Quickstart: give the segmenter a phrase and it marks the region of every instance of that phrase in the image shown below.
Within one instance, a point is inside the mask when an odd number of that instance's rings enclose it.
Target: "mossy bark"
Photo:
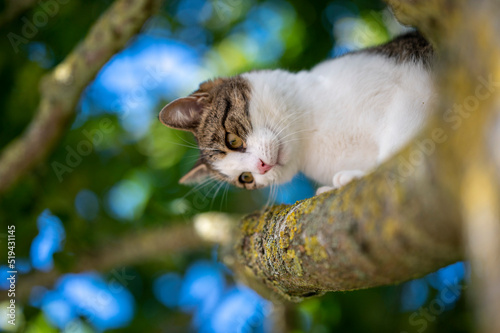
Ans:
[[[467,259],[471,260],[479,325],[482,332],[500,332],[500,289],[498,285],[500,278],[500,181],[499,166],[494,159],[498,149],[493,124],[498,123],[500,104],[500,2],[492,0],[465,0],[457,1],[435,0],[388,0],[400,22],[417,26],[434,44],[438,57],[434,66],[436,88],[440,97],[434,118],[417,138],[396,156],[369,175],[342,188],[289,206],[278,206],[247,217],[241,222],[241,233],[236,243],[236,251],[239,261],[254,277],[285,298],[295,300],[329,291],[349,290],[395,283],[421,276],[458,260]]]
[[[241,235],[236,246],[238,259],[252,270],[255,276],[286,298],[294,300],[328,291],[360,289],[395,283],[421,276],[463,258],[460,232],[461,218],[459,209],[440,182],[438,169],[433,161],[424,160],[408,175],[399,174],[401,160],[395,159],[383,165],[374,173],[362,179],[354,181],[341,189],[298,202],[290,206],[275,206],[263,212],[246,217],[241,224]],[[410,146],[400,155],[407,160],[413,151]]]

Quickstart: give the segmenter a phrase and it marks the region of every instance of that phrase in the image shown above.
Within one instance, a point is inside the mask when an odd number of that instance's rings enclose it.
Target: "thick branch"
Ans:
[[[482,257],[482,268],[488,263],[487,276],[499,278],[500,263],[497,243],[489,243],[488,256],[484,255],[484,231],[478,231],[485,216],[479,211],[486,208],[489,227],[486,231],[498,236],[498,179],[493,171],[491,150],[488,154],[485,138],[489,132],[488,120],[495,111],[494,102],[498,100],[499,90],[491,91],[492,86],[497,87],[500,80],[498,41],[499,29],[495,26],[498,4],[491,1],[482,1],[480,7],[474,0],[453,2],[433,0],[396,0],[388,2],[395,6],[396,15],[406,23],[414,23],[437,43],[440,60],[436,67],[440,102],[436,111],[436,117],[419,137],[399,154],[364,179],[356,181],[341,189],[288,206],[279,206],[248,217],[242,221],[240,237],[235,246],[240,264],[249,268],[255,277],[286,298],[294,300],[328,291],[350,290],[395,283],[421,276],[453,262],[464,259],[462,234],[464,221],[482,235],[474,239],[475,254]],[[489,311],[487,332],[499,332],[498,316],[493,316],[493,310],[500,308],[497,290],[486,307]],[[472,101],[477,103],[473,111],[457,114],[461,124],[449,120],[450,109],[454,104],[463,105]],[[478,86],[490,93],[478,98]],[[482,290],[485,294],[494,290],[494,283]],[[492,78],[494,83],[489,85],[484,83]]]
[[[125,236],[119,239],[112,241],[107,241],[102,246],[98,246],[96,250],[80,254],[75,256],[78,260],[70,270],[71,272],[98,271],[104,272],[115,268],[142,263],[154,260],[161,260],[169,256],[194,250],[201,249],[210,245],[212,240],[204,237],[199,231],[194,228],[192,223],[186,224],[178,225],[147,230]],[[64,272],[54,269],[47,273],[39,272],[35,272],[28,275],[20,275],[16,296],[17,299],[26,299],[34,286],[41,286],[50,287]],[[8,296],[4,293],[1,297]]]
[[[75,107],[81,93],[105,63],[118,51],[124,47],[131,37],[135,35],[158,7],[162,0],[117,0],[101,17],[93,26],[83,42],[74,49],[61,64],[43,78],[40,85],[41,99],[35,116],[31,123],[21,136],[13,141],[4,148],[0,157],[0,193],[4,192],[37,164],[45,158],[50,152],[75,114]]]
[[[287,206],[274,207],[264,213],[247,217],[242,224],[242,234],[236,248],[240,261],[253,270],[254,275],[284,297],[294,300],[328,291],[352,290],[396,283],[421,276],[463,258],[460,237],[460,215],[445,188],[440,186],[440,176],[435,161],[428,159],[417,165],[411,174],[401,174],[401,158],[392,160],[364,179],[355,181],[338,191],[334,191]],[[410,147],[400,156],[407,159],[412,151]]]
[[[454,159],[457,164],[458,186],[457,192],[460,196],[460,207],[464,222],[463,235],[467,250],[467,256],[472,268],[472,283],[471,293],[478,321],[479,331],[486,333],[500,333],[500,289],[498,285],[500,278],[500,244],[498,240],[500,235],[500,172],[495,162],[495,156],[498,152],[498,136],[495,137],[494,130],[500,130],[500,25],[498,19],[500,12],[500,3],[496,1],[469,1],[465,3],[452,22],[443,43],[443,55],[447,60],[447,75],[440,81],[443,88],[443,101],[461,102],[463,118],[459,135],[454,136],[449,143],[450,158]]]

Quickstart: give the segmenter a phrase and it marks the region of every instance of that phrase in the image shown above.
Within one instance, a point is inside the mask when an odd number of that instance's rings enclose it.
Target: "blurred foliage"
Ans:
[[[71,270],[80,257],[95,248],[137,230],[172,224],[181,224],[202,211],[219,210],[235,213],[248,213],[261,207],[267,200],[267,191],[247,192],[215,184],[193,189],[178,184],[177,180],[190,169],[197,157],[193,139],[189,134],[165,128],[156,121],[156,114],[166,102],[195,89],[200,81],[217,76],[230,75],[257,68],[283,68],[295,71],[309,68],[325,59],[349,51],[383,42],[404,30],[392,18],[381,2],[367,0],[343,1],[221,0],[169,0],[157,16],[151,19],[128,49],[118,54],[88,88],[82,97],[77,118],[46,162],[35,169],[0,200],[1,244],[6,244],[7,225],[16,225],[16,257],[34,263],[40,250],[30,256],[35,238],[42,234],[62,244],[52,245],[54,264],[61,272]],[[224,304],[239,304],[241,313],[250,306],[238,301],[242,294],[254,299],[244,287],[234,289],[231,275],[210,252],[196,251],[165,256],[161,254],[125,270],[131,280],[117,282],[133,297],[134,313],[116,332],[162,332],[212,331],[224,324]],[[4,85],[0,92],[0,143],[2,147],[19,135],[28,125],[37,107],[39,81],[43,74],[52,69],[77,45],[97,18],[111,4],[110,0],[74,1],[45,0],[1,28],[0,74]],[[293,332],[470,332],[471,320],[462,296],[448,303],[446,308],[433,310],[432,302],[443,289],[426,287],[427,296],[403,311],[401,297],[415,297],[397,286],[355,292],[331,294],[288,307],[286,319],[287,327]],[[59,281],[52,291],[53,303],[48,302],[47,290],[34,290],[32,300],[18,309],[18,330],[29,332],[56,332],[55,315],[78,313],[64,331],[92,332],[99,327],[81,308],[76,309],[68,299],[57,298],[64,281]],[[166,272],[175,272],[177,279],[167,286],[189,290],[206,275],[198,275],[190,285],[181,278],[203,259],[214,264],[221,280],[218,302],[205,311],[183,309],[181,297],[170,305],[157,285]],[[36,222],[44,211],[63,223],[65,238],[49,237]],[[310,185],[300,179],[295,187],[283,187],[278,199],[289,203],[313,193]],[[106,272],[100,277],[84,277],[93,286],[105,287],[117,279],[112,272]],[[248,331],[272,331],[264,318],[256,318],[260,325],[247,327]],[[27,35],[27,25],[37,23],[35,18],[45,14],[48,18]],[[207,327],[196,321],[219,318],[218,325]],[[49,2],[58,4],[51,16],[41,4]],[[8,34],[22,37],[24,41],[14,45]],[[7,250],[1,250],[0,265],[7,262]],[[145,85],[149,74],[154,85]],[[198,299],[197,304],[207,304],[205,299]],[[452,284],[462,286],[460,278]],[[431,309],[428,316],[420,310]],[[243,322],[253,319],[250,313]]]

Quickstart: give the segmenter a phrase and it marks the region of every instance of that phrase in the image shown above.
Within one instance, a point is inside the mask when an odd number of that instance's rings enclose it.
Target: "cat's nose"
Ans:
[[[264,174],[268,171],[274,167],[272,165],[267,164],[260,159],[259,160],[257,167],[259,171],[260,174]]]

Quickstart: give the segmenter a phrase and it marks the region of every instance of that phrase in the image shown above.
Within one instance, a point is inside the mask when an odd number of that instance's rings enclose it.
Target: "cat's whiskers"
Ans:
[[[220,211],[222,211],[222,206],[224,202],[224,197],[226,200],[226,209],[227,207],[227,203],[229,195],[229,183],[224,183],[224,189],[222,195],[220,207]]]
[[[197,149],[202,150],[213,150],[215,151],[220,149],[205,147],[201,147],[194,145],[186,145],[181,143],[169,141],[166,141],[166,142],[177,145],[189,148]]]
[[[276,191],[278,188],[278,184],[277,184],[275,179],[274,178],[269,186],[269,188],[268,197],[264,206],[264,209],[266,209],[272,204],[275,202],[276,195]],[[280,172],[278,171],[277,172],[279,177]]]
[[[293,124],[297,122],[301,121],[304,116],[312,112],[310,110],[309,112],[299,113],[301,114],[295,113],[291,113],[286,117],[277,123],[277,125],[278,125],[282,124],[288,120],[292,117],[295,116],[295,117],[289,124],[285,124],[277,134],[279,136],[283,130],[287,129]]]
[[[212,177],[207,177],[207,178],[203,180],[194,186],[191,190],[187,192],[184,196],[185,197],[191,194],[192,192],[199,191],[204,187],[208,185],[213,179]]]
[[[170,144],[172,144],[185,147],[190,148],[198,149],[198,147],[194,145],[186,145],[181,143],[169,141],[164,141]]]
[[[269,206],[271,197],[272,187],[273,184],[271,183],[270,187],[269,185],[269,190],[267,194],[267,198],[264,204],[263,209],[264,210],[266,210]]]
[[[296,134],[308,132],[312,132],[312,130],[308,129],[302,129],[304,130],[300,130],[293,132],[289,133],[279,139],[283,142],[283,140],[291,136],[295,136]],[[302,137],[300,137],[296,139],[302,139]]]
[[[277,121],[273,119],[272,121],[267,122],[267,126],[272,125],[270,127],[273,132],[277,137],[284,130],[290,126],[290,124],[285,123],[296,114],[292,112],[286,116],[282,119],[280,119]]]
[[[207,192],[204,197],[203,200],[207,200],[207,196],[208,198],[212,191],[212,190],[218,186],[222,180],[216,179],[216,182],[215,183]],[[213,195],[212,200],[216,197],[214,196]]]
[[[282,120],[277,123],[277,125],[281,126],[280,130],[275,134],[278,138],[280,142],[280,144],[284,144],[284,139],[290,136],[298,134],[298,133],[310,131],[309,129],[298,130],[291,133],[287,133],[284,137],[280,137],[281,133],[286,130],[289,130],[292,125],[297,122],[303,119],[301,118],[310,112],[306,112],[298,115],[294,113],[289,114],[289,115]],[[296,118],[292,119],[293,120],[287,123],[286,124],[287,120],[292,116],[297,116]]]
[[[264,125],[274,133],[277,129],[277,126],[279,126],[279,122],[274,118],[277,118],[277,115],[274,113],[271,114],[270,112],[262,112],[263,116],[264,116],[263,123]],[[280,107],[283,107],[283,105],[280,105]]]
[[[202,190],[201,189],[207,186],[208,186],[211,181],[217,180],[215,176],[211,176],[211,175],[199,183],[187,192],[182,198],[184,199],[191,194],[196,191],[198,192]]]
[[[181,136],[177,133],[176,132],[176,136],[181,140],[187,144],[190,145],[197,146],[192,142],[187,140]]]
[[[208,183],[212,180],[207,180],[206,182],[198,184],[187,192],[182,198],[184,199],[195,192],[197,192],[201,191],[201,189],[208,185]]]
[[[199,151],[195,152],[191,153],[187,152],[182,156],[185,158],[199,157],[200,155]]]
[[[311,129],[299,129],[290,133],[285,133],[287,134],[279,139],[282,139],[286,138],[289,136],[294,135],[298,133],[304,132],[311,131]],[[286,129],[290,129],[290,128],[294,123],[302,120],[301,117],[298,117],[293,120],[292,121],[287,128],[283,128],[279,133],[280,135],[282,131]]]
[[[216,151],[220,151],[220,149],[214,148],[203,147],[199,147],[200,150],[207,150]]]
[[[294,138],[284,141],[282,141],[281,144],[285,144],[293,142],[300,141],[303,139],[301,138]]]
[[[216,190],[214,196],[212,197],[212,201],[210,207],[211,211],[212,210],[213,204],[215,200],[217,197],[217,195],[220,190],[224,184],[227,184],[224,181],[220,180],[219,181],[219,185]]]
[[[273,189],[272,196],[272,203],[275,203],[276,202],[277,192],[279,189],[278,183],[274,182],[272,184]]]
[[[219,149],[207,147],[201,147],[196,145],[191,142],[188,141],[181,137],[181,136],[178,135],[176,136],[187,144],[183,144],[178,142],[166,141],[166,142],[177,145],[189,148],[197,149],[202,150],[219,150]]]
[[[276,183],[273,181],[271,184],[270,188],[270,192],[267,200],[265,206],[265,208],[267,208],[273,204],[275,200],[275,191],[277,187]]]
[[[274,187],[273,192],[272,202],[275,203],[276,201],[276,197],[277,199],[278,192],[280,189],[278,185],[279,184],[274,184],[273,187]]]
[[[302,130],[298,130],[294,132],[289,133],[282,137],[280,138],[283,140],[289,137],[294,136],[301,133],[312,132],[312,130],[308,129],[304,129]]]

